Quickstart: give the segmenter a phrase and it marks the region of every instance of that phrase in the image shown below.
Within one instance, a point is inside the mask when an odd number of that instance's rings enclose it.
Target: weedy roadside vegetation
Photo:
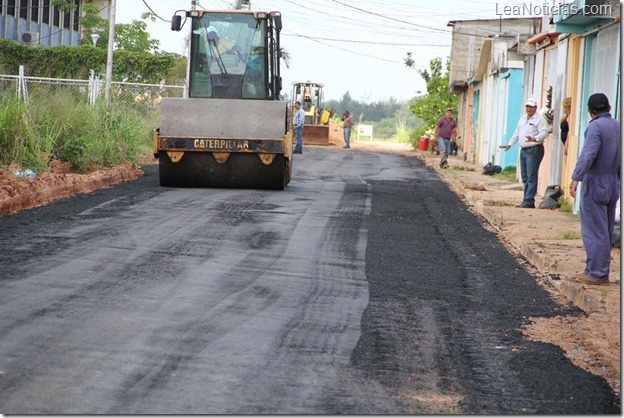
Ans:
[[[517,172],[516,166],[507,166],[499,173],[493,175],[492,177],[497,179],[502,180],[508,181],[513,183],[517,182],[516,175],[516,170]]]
[[[564,240],[574,240],[581,239],[581,235],[580,232],[574,231],[565,231],[559,238],[559,239]]]
[[[27,102],[20,100],[16,97],[0,96],[0,169],[16,165],[22,170],[31,169],[37,173],[46,171],[51,160],[71,163],[74,169],[79,172],[86,172],[127,162],[137,163],[141,153],[149,152],[151,148],[152,130],[157,124],[158,116],[156,110],[150,114],[140,113],[130,105],[118,104],[107,106],[102,98],[92,107],[86,103],[84,95],[66,91],[55,94],[38,94],[33,90]]]
[[[564,197],[566,196],[561,196],[558,201],[559,211],[572,213],[573,211],[573,205],[569,200]]]

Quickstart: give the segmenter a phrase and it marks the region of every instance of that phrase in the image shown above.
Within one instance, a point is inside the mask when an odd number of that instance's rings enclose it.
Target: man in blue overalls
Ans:
[[[570,187],[570,195],[575,198],[579,181],[583,181],[580,205],[581,227],[582,238],[587,257],[585,270],[582,274],[574,276],[573,279],[587,284],[598,285],[609,285],[611,239],[614,233],[615,213],[620,191],[620,166],[621,162],[620,123],[611,117],[609,99],[602,93],[597,93],[590,96],[588,103],[588,109],[591,120],[585,131],[585,141],[572,176]]]

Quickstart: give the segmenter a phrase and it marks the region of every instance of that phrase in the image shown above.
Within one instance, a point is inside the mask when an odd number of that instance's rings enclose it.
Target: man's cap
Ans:
[[[207,35],[208,39],[218,39],[219,37],[219,35],[217,29],[213,26],[209,26],[206,30]]]
[[[537,103],[535,99],[531,98],[528,98],[525,104],[527,106],[536,107],[537,105]]]
[[[610,107],[608,99],[606,95],[602,93],[595,93],[590,96],[587,104],[589,109],[595,112],[600,112],[607,111]]]
[[[444,111],[447,112],[448,111],[453,112],[453,109],[452,108],[448,108]]]

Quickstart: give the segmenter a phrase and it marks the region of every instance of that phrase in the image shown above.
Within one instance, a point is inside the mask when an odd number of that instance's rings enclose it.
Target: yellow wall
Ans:
[[[562,182],[561,186],[565,192],[566,199],[571,199],[569,192],[569,185],[571,181],[571,177],[577,161],[579,152],[579,141],[581,133],[578,132],[579,128],[580,114],[583,110],[583,106],[579,106],[580,82],[579,78],[581,46],[582,37],[578,35],[571,35],[568,44],[569,46],[567,67],[568,71],[567,86],[566,90],[571,98],[571,113],[568,120],[569,126],[569,131],[566,145],[567,149],[567,156],[564,155],[562,163]]]

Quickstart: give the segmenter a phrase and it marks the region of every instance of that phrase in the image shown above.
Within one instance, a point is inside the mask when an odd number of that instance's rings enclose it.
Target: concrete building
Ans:
[[[449,91],[459,96],[458,118],[465,139],[460,145],[468,160],[484,165],[491,161],[504,167],[517,164],[519,153],[517,146],[506,152],[499,150],[497,146],[508,141],[523,110],[525,100],[530,97],[537,99],[542,115],[550,104],[552,119],[549,135],[545,142],[545,155],[539,171],[538,195],[542,195],[548,185],[560,185],[567,194],[570,179],[584,141],[583,134],[590,120],[587,111],[587,101],[590,95],[597,92],[605,93],[610,99],[613,118],[620,119],[621,26],[619,2],[612,0],[575,0],[551,9],[551,14],[541,17],[521,19],[504,19],[493,21],[452,21],[453,37]],[[565,148],[561,140],[560,120],[564,116],[562,102],[567,96],[571,99],[571,112],[567,120],[570,128]],[[578,211],[578,199],[574,207]]]
[[[520,112],[517,106],[521,106],[522,76],[523,68],[521,56],[526,53],[524,40],[541,31],[541,18],[518,18],[516,19],[464,20],[449,21],[448,26],[453,28],[449,78],[449,92],[458,95],[458,119],[463,137],[459,145],[468,161],[485,164],[491,161],[501,163],[501,154],[497,151],[497,147],[511,128],[508,121]],[[502,163],[508,165],[515,157],[505,156]]]
[[[0,38],[18,41],[30,45],[55,46],[77,46],[82,36],[80,21],[82,0],[69,0],[74,7],[72,11],[64,11],[52,4],[51,0],[5,0],[0,3]]]
[[[621,116],[621,81],[620,77],[621,67],[621,6],[618,0],[576,0],[548,18],[553,32],[557,35],[557,67],[558,79],[555,84],[554,92],[560,91],[558,102],[553,96],[555,107],[555,122],[561,117],[560,105],[563,98],[570,97],[572,102],[572,110],[569,120],[570,130],[568,136],[567,155],[555,151],[550,158],[550,170],[539,173],[551,181],[558,179],[567,196],[571,175],[584,142],[584,132],[590,120],[587,110],[587,100],[592,93],[601,92],[607,95],[611,104],[613,117],[620,120]],[[559,139],[556,128],[553,133],[554,143]],[[575,211],[578,211],[578,198],[575,203]],[[541,183],[538,190],[542,190],[545,183]]]

